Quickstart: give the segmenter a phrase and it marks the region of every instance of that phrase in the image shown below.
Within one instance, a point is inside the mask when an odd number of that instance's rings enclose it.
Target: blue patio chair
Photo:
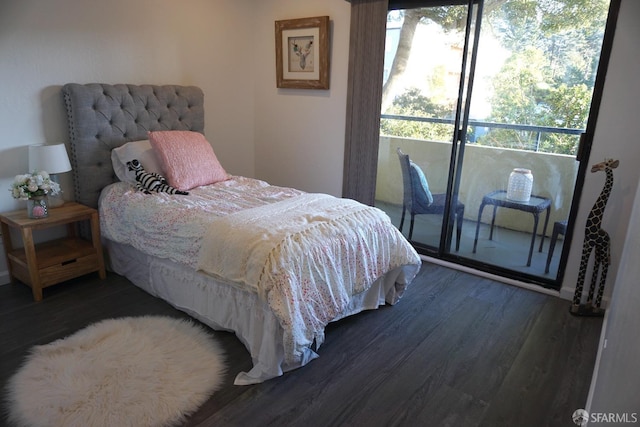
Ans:
[[[545,274],[549,273],[550,265],[553,255],[556,243],[559,235],[566,235],[567,231],[568,224],[568,220],[561,221],[556,221],[553,228],[552,235],[550,241],[550,245],[547,259],[545,269]]]
[[[429,189],[428,183],[425,175],[420,167],[410,160],[409,155],[403,153],[400,148],[397,148],[397,153],[399,157],[402,172],[404,193],[401,220],[399,227],[400,232],[402,232],[405,216],[405,212],[408,210],[411,216],[408,238],[411,241],[413,231],[415,215],[426,214],[444,214],[446,199],[446,194],[432,194]],[[457,252],[459,249],[464,212],[464,205],[456,200],[453,209],[457,231],[456,250]]]

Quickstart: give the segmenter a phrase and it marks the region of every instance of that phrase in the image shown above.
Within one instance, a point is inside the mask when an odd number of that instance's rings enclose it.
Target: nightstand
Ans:
[[[49,217],[38,219],[29,219],[25,209],[0,214],[0,220],[8,267],[12,284],[17,279],[31,287],[35,301],[41,301],[43,294],[41,289],[80,276],[97,271],[101,280],[106,277],[105,266],[100,238],[99,220],[97,210],[74,202],[66,202],[63,206],[49,209]],[[45,229],[66,224],[68,231],[65,238],[34,244],[33,231]],[[92,242],[78,237],[75,223],[86,220],[90,221]],[[14,247],[11,240],[10,228],[20,229],[23,247]]]

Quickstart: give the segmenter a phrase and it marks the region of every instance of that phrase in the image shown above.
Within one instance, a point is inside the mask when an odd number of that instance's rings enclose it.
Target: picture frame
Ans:
[[[276,65],[277,88],[329,89],[329,43],[328,39],[329,27],[329,16],[314,17],[275,21]]]

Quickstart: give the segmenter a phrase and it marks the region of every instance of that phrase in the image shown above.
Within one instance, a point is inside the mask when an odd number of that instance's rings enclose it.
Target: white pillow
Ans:
[[[147,172],[157,173],[164,176],[163,172],[156,154],[151,145],[149,140],[141,140],[137,141],[132,141],[112,150],[111,157],[113,168],[116,175],[120,181],[135,184],[135,176],[127,168],[126,163],[134,159],[138,159]]]

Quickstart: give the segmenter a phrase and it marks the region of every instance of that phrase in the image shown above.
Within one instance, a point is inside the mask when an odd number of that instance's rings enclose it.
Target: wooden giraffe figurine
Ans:
[[[602,316],[605,312],[600,308],[610,259],[610,239],[608,233],[601,228],[604,211],[613,185],[613,169],[618,168],[619,160],[607,159],[605,161],[592,166],[591,172],[606,171],[606,182],[587,219],[581,260],[578,278],[572,305],[570,312],[575,315],[592,316]],[[595,249],[593,270],[586,304],[581,305],[583,290],[587,267],[591,252]],[[593,299],[599,271],[601,266],[599,285],[594,305]]]

